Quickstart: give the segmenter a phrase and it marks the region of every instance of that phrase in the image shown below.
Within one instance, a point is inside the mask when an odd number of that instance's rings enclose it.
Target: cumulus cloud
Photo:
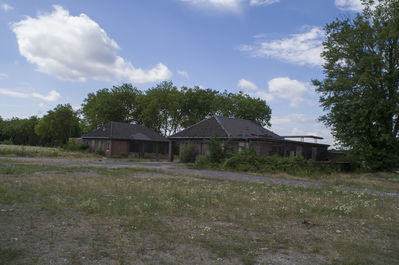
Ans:
[[[279,116],[272,116],[271,121],[272,124],[275,125],[281,125],[289,123],[297,122],[302,123],[313,123],[316,121],[316,117],[311,116],[306,114],[300,114],[294,113],[294,114]]]
[[[290,101],[290,107],[296,107],[299,103],[304,101],[303,95],[307,92],[311,91],[311,87],[309,83],[300,82],[300,81],[288,78],[289,77],[281,77],[272,79],[268,83],[268,87],[269,91],[273,96],[288,100]]]
[[[55,90],[51,90],[48,95],[44,95],[37,93],[25,93],[13,91],[8,89],[0,88],[0,94],[2,94],[8,96],[20,98],[35,98],[49,102],[55,102],[60,100],[61,99],[61,95],[56,91]]]
[[[271,94],[258,88],[256,84],[250,81],[245,79],[240,79],[237,85],[237,86],[242,89],[243,89],[243,92],[253,97],[260,98],[266,101],[267,102],[269,102],[273,100],[273,98]]]
[[[9,78],[8,77],[8,75],[4,73],[0,73],[0,80],[3,79]]]
[[[264,5],[264,6],[272,4],[279,2],[281,1],[279,0],[250,0],[250,5],[255,6],[259,6]]]
[[[246,3],[250,5],[251,6],[266,6],[275,3],[279,2],[281,0],[225,0],[181,0],[179,1],[184,2],[196,7],[201,8],[211,9],[215,10],[233,12],[240,12],[244,3]]]
[[[241,7],[241,4],[242,0],[179,0],[181,1],[192,5],[196,7],[205,8],[211,8],[216,9],[222,11],[231,11],[236,12],[240,11]]]
[[[291,63],[301,65],[319,66],[323,64],[323,59],[320,57],[323,50],[322,44],[325,33],[320,27],[312,27],[306,32],[299,34],[291,34],[289,37],[281,39],[268,41],[263,38],[256,37],[254,45],[242,45],[238,47],[239,50],[248,53],[253,57],[267,57],[282,60]]]
[[[187,72],[186,71],[182,71],[178,70],[177,73],[182,76],[186,78],[189,78],[189,76]]]
[[[343,10],[347,10],[351,11],[360,12],[363,10],[363,4],[362,6],[361,0],[335,0],[335,5],[339,8]]]
[[[238,87],[246,90],[257,90],[258,88],[254,83],[250,81],[245,79],[241,79],[241,81],[240,79],[237,85]]]
[[[85,13],[78,16],[71,16],[67,10],[60,6],[54,6],[53,12],[46,14],[42,14],[35,18],[30,17],[12,24],[12,29],[16,35],[20,54],[26,58],[29,62],[36,65],[38,71],[49,74],[63,80],[76,81],[86,81],[87,79],[102,80],[125,80],[136,83],[142,83],[160,81],[170,79],[171,73],[164,64],[160,63],[150,70],[145,70],[135,67],[128,61],[117,55],[119,48],[118,44],[108,36],[104,30],[94,21],[89,18]]]
[[[294,113],[293,114],[280,116],[276,115],[272,115],[271,120],[272,130],[281,135],[289,136],[290,135],[310,135],[323,137],[324,139],[320,141],[320,142],[332,145],[334,144],[334,139],[331,133],[331,130],[327,128],[321,123],[317,121],[318,117],[306,114]],[[305,141],[310,142],[314,142],[314,139],[304,139]],[[293,140],[300,140],[298,139],[290,139]]]
[[[3,11],[7,12],[13,9],[14,8],[10,5],[6,3],[2,3],[1,5],[0,3],[0,7]]]

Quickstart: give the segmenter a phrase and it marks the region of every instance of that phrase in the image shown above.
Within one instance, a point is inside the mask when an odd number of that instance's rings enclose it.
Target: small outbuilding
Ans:
[[[296,141],[288,140],[281,136],[249,120],[219,116],[213,116],[189,127],[167,138],[178,145],[181,153],[188,144],[193,145],[197,154],[204,155],[208,153],[208,147],[207,140],[214,138],[224,141],[230,140],[233,150],[239,151],[252,145],[257,155],[262,156],[276,155],[283,156],[293,156],[300,155],[308,159],[312,159],[318,161],[327,160],[327,149],[329,145],[316,143],[311,143],[303,141]],[[321,137],[311,136],[311,138],[318,139],[322,139]],[[295,137],[305,138],[310,136],[297,136]]]
[[[101,127],[82,136],[82,141],[88,145],[92,151],[100,151],[107,156],[116,156],[125,155],[139,157],[162,158],[168,158],[169,140],[156,132],[142,125],[116,122],[111,122]]]

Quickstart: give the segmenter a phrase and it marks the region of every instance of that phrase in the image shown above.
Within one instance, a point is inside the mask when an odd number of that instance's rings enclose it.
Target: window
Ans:
[[[130,144],[129,148],[129,152],[134,153],[139,153],[140,151],[140,146],[139,142],[135,141],[131,141]]]

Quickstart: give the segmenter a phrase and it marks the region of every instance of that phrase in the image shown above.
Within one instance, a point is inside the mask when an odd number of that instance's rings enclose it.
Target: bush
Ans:
[[[212,162],[215,163],[220,163],[225,159],[230,157],[233,155],[233,151],[231,143],[231,139],[226,142],[222,143],[221,141],[216,138],[212,138],[207,141],[209,153],[209,157]]]
[[[212,162],[208,155],[204,155],[206,156],[197,156],[197,157],[194,164],[194,168],[202,169],[205,168],[217,168],[218,166],[218,164],[212,163]]]
[[[96,154],[99,155],[104,156],[104,153],[101,147],[98,147],[95,151]]]
[[[185,146],[184,149],[180,155],[180,161],[184,163],[191,163],[195,162],[197,154],[196,154],[194,146],[190,144],[189,144]]]
[[[258,170],[257,164],[256,161],[257,159],[256,154],[254,149],[251,145],[250,148],[244,148],[241,152],[237,152],[233,154],[230,158],[226,159],[222,166],[223,169],[239,171],[250,171],[254,172]]]
[[[13,143],[11,139],[6,140],[0,141],[0,144],[5,145],[13,145]]]
[[[69,142],[63,146],[63,149],[71,151],[87,151],[89,149],[89,145],[82,143]]]

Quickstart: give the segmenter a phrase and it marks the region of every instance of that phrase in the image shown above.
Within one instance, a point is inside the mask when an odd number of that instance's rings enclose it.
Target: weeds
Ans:
[[[216,264],[225,261],[235,264],[256,264],[273,254],[285,249],[309,258],[307,263],[331,263],[335,257],[337,263],[352,261],[362,263],[397,263],[398,255],[399,214],[397,200],[353,192],[332,189],[316,189],[242,182],[162,178],[146,178],[146,174],[159,174],[163,172],[138,169],[115,169],[70,167],[66,168],[46,167],[19,165],[20,171],[11,170],[11,174],[0,173],[0,204],[8,207],[20,207],[44,210],[59,219],[65,211],[75,211],[94,223],[90,242],[95,242],[86,253],[78,253],[94,260],[99,260],[105,257],[111,260],[133,260],[137,258],[148,259],[146,263],[157,263],[155,253],[167,252],[178,260],[178,249],[206,259],[201,263]],[[32,219],[26,218],[27,226],[41,229]],[[316,252],[322,258],[322,262],[312,260]],[[99,229],[97,223],[106,224],[107,228]],[[57,242],[55,231],[52,241]],[[70,255],[74,261],[78,255]],[[10,230],[13,224],[7,224]],[[93,263],[87,260],[82,263]]]

